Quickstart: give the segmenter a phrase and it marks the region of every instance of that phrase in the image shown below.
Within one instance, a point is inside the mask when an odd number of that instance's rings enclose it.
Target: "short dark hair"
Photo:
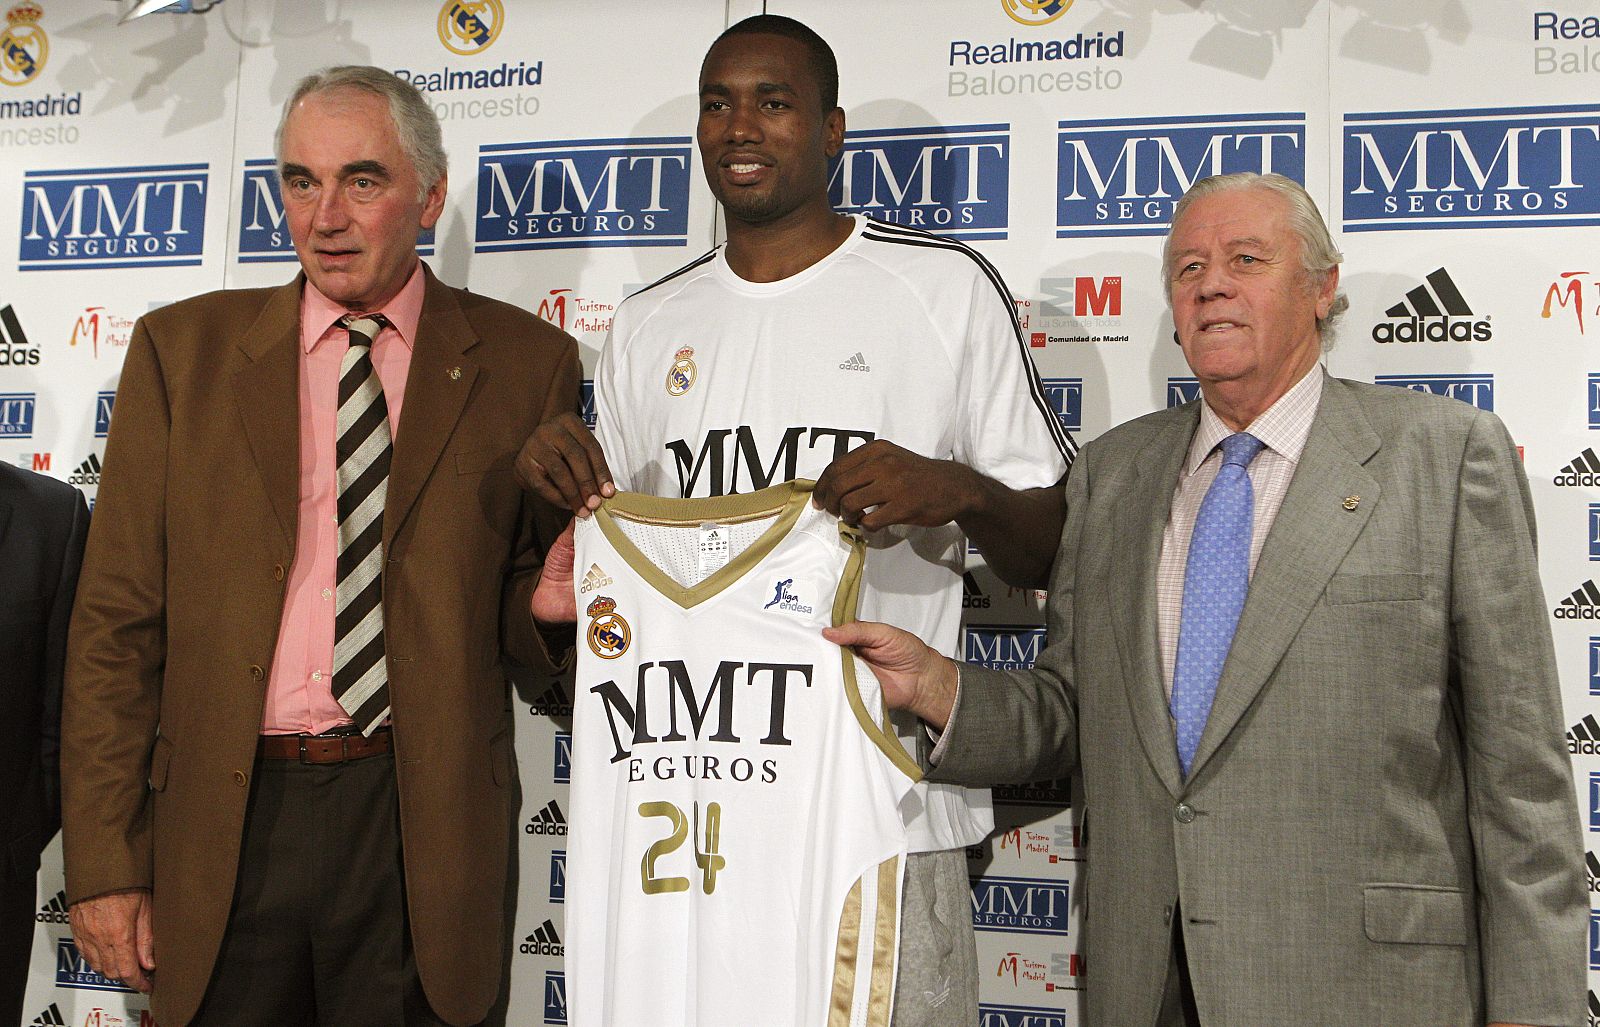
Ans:
[[[795,19],[780,15],[761,14],[749,17],[727,28],[712,44],[712,48],[730,36],[743,35],[774,35],[794,40],[806,48],[812,72],[818,83],[823,113],[827,113],[838,106],[838,66],[833,50],[814,30]]]

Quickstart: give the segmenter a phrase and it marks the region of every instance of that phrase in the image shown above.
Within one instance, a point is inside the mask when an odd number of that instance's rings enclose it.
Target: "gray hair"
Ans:
[[[1173,231],[1190,205],[1199,198],[1219,193],[1248,189],[1259,189],[1276,194],[1286,200],[1290,228],[1299,240],[1302,265],[1314,288],[1322,286],[1329,274],[1343,259],[1313,199],[1299,183],[1283,175],[1242,172],[1208,177],[1196,182],[1177,202],[1171,221]],[[1348,296],[1338,290],[1326,317],[1317,318],[1317,328],[1324,351],[1331,347],[1336,322],[1349,307]],[[1164,292],[1170,307],[1172,279],[1169,264],[1172,232],[1170,231],[1163,245],[1161,268]]]
[[[307,96],[344,89],[354,89],[374,95],[387,102],[398,140],[420,181],[419,200],[446,175],[449,163],[443,146],[440,124],[431,106],[415,86],[386,70],[371,66],[347,66],[327,68],[307,76],[300,81],[284,106],[275,135],[274,152],[281,166],[284,128],[295,105]]]

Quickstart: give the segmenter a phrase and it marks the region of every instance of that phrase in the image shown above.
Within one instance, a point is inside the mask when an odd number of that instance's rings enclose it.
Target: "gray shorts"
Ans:
[[[892,1019],[893,1027],[972,1027],[977,1021],[978,988],[975,941],[972,923],[972,901],[964,849],[912,854],[907,862],[897,980]]]

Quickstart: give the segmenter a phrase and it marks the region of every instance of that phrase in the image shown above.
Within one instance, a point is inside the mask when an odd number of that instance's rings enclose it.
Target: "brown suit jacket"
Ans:
[[[158,965],[153,1012],[164,1025],[183,1025],[201,1002],[228,918],[265,691],[294,553],[298,495],[298,316],[302,278],[280,288],[215,292],[154,311],[139,322],[126,357],[71,629],[63,733],[64,838],[69,902],[132,886],[152,888]],[[394,452],[384,519],[386,639],[410,922],[420,976],[435,1012],[452,1023],[478,1022],[493,1002],[502,976],[504,888],[513,827],[515,766],[503,656],[537,666],[548,661],[528,609],[544,551],[565,517],[523,493],[513,475],[513,457],[537,423],[576,406],[580,367],[574,341],[522,309],[440,284],[430,270]]]

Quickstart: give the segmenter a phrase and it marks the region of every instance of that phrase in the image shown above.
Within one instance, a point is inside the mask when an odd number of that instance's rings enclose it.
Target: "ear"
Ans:
[[[825,153],[830,159],[838,155],[842,148],[846,122],[845,113],[841,107],[834,107],[824,118],[823,126],[825,145]]]
[[[442,215],[447,189],[447,174],[441,176],[428,190],[424,197],[420,220],[420,224],[423,229],[430,229],[434,227]]]
[[[1336,263],[1326,273],[1322,284],[1317,293],[1316,304],[1316,316],[1319,321],[1327,317],[1336,296],[1339,280],[1339,267]]]

